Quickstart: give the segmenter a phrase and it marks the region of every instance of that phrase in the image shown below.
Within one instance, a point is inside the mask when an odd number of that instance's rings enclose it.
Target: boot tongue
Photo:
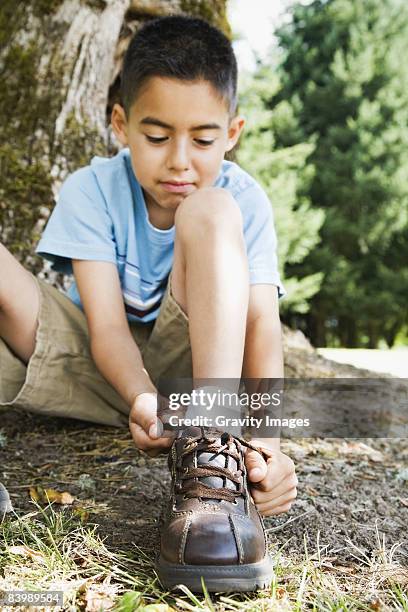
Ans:
[[[232,457],[222,451],[217,454],[217,450],[211,451],[202,450],[196,452],[197,458],[197,466],[216,466],[225,468],[234,473],[238,467],[237,461]],[[215,488],[225,487],[234,490],[238,489],[238,485],[227,478],[224,478],[220,476],[203,476],[198,479],[199,481],[208,486]],[[208,437],[216,440],[216,447],[221,448],[224,444],[222,432],[212,432],[207,434]],[[191,455],[188,459],[188,465],[192,465],[193,456]],[[209,501],[219,502],[222,500],[216,499],[207,500]],[[201,430],[198,436],[201,437]]]
[[[200,427],[192,426],[188,426],[190,427],[185,427],[179,430],[178,438],[184,437],[199,438],[202,436],[202,431]]]

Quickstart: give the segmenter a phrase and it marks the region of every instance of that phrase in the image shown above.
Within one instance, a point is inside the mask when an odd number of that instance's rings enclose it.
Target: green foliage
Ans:
[[[185,13],[193,16],[200,17],[223,30],[225,34],[231,36],[231,30],[227,18],[226,8],[227,0],[180,0],[180,10]]]
[[[292,21],[278,32],[278,38],[284,53],[279,73],[283,85],[269,101],[269,108],[275,113],[283,103],[288,107],[286,124],[275,132],[276,148],[292,147],[313,140],[315,147],[306,160],[315,168],[314,175],[302,194],[318,210],[325,210],[325,218],[320,230],[320,239],[303,262],[290,261],[285,271],[288,276],[308,277],[314,274],[322,274],[321,288],[310,300],[310,312],[302,320],[314,344],[321,345],[339,340],[343,345],[353,347],[365,342],[374,348],[382,337],[391,346],[398,332],[408,321],[406,302],[408,290],[408,74],[403,52],[408,34],[408,6],[400,0],[316,0],[308,6],[294,5]]]
[[[253,77],[247,78],[242,91],[240,109],[247,121],[245,132],[238,154],[238,161],[246,169],[263,185],[272,203],[278,238],[278,257],[281,275],[284,279],[287,295],[281,304],[281,312],[304,313],[308,310],[308,301],[319,289],[321,276],[319,272],[300,278],[293,275],[290,279],[285,270],[288,264],[300,264],[319,240],[318,232],[324,217],[322,210],[311,209],[309,200],[304,194],[314,175],[314,167],[306,161],[315,148],[312,141],[281,147],[276,144],[283,133],[292,133],[296,128],[293,110],[284,100],[276,106],[272,112],[268,108],[269,101],[280,89],[279,79],[272,67],[262,66]]]

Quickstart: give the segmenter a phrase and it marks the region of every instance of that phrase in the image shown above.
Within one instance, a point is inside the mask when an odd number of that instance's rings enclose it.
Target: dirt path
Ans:
[[[397,349],[389,350],[361,349],[341,349],[321,348],[317,349],[318,354],[326,358],[340,363],[353,365],[359,368],[364,368],[376,372],[390,374],[397,377],[408,378],[408,347],[402,347]]]

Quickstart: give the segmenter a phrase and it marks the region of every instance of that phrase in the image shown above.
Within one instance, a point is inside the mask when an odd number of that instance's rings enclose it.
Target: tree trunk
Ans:
[[[399,331],[404,325],[404,321],[402,320],[397,320],[394,324],[384,331],[384,336],[386,341],[389,348],[392,348],[395,342],[396,337]]]
[[[345,346],[348,348],[356,348],[358,345],[357,330],[356,325],[356,321],[354,318],[348,317],[346,319],[347,338],[347,342]]]
[[[204,0],[192,2],[188,0],[30,0],[23,3],[12,0],[2,0],[0,8],[0,73],[3,84],[0,95],[0,239],[28,269],[47,277],[58,286],[63,279],[49,272],[49,265],[40,258],[32,255],[36,243],[52,207],[61,182],[70,172],[88,163],[94,155],[106,155],[115,153],[119,145],[112,139],[109,127],[110,109],[117,96],[122,58],[132,35],[146,19],[173,13],[183,13],[203,17],[230,33],[225,14],[227,0]]]
[[[308,337],[310,337],[311,341],[313,345],[318,347],[322,347],[326,346],[326,336],[325,321],[325,317],[324,313],[320,311],[318,305],[317,305],[313,312],[310,313],[308,317],[309,322]]]

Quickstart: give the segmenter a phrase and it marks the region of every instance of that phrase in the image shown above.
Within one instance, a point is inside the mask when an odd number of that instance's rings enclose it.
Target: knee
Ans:
[[[183,200],[177,209],[175,217],[175,224],[178,231],[188,230],[189,235],[194,235],[198,230],[206,233],[215,231],[224,233],[227,231],[238,231],[242,232],[243,224],[241,211],[236,201],[228,191],[222,188],[210,187],[197,190]]]

